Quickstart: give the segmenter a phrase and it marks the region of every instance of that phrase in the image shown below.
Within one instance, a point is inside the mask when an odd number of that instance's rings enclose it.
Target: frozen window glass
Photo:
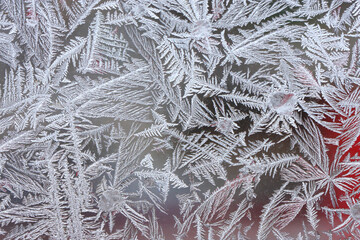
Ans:
[[[360,1],[354,0],[71,0],[0,0],[0,239],[143,240],[221,240],[360,239],[360,224],[360,73],[359,69]]]

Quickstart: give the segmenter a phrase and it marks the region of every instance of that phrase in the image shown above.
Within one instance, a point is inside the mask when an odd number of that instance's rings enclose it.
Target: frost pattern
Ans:
[[[359,162],[360,102],[360,2],[355,0],[78,0],[0,0],[0,239],[132,239],[177,239],[221,239],[360,239],[360,166]]]

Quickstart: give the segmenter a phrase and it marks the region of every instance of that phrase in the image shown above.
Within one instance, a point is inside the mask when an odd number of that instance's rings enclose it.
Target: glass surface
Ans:
[[[359,163],[360,107],[359,68],[360,2],[356,0],[149,0],[0,0],[0,239],[99,239],[208,240],[277,239],[360,239]]]

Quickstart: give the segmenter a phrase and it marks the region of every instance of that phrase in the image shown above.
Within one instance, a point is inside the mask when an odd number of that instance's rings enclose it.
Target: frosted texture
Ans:
[[[221,240],[360,239],[360,157],[360,73],[359,69],[360,1],[353,0],[118,0],[0,0],[0,239],[109,240],[171,240]]]

